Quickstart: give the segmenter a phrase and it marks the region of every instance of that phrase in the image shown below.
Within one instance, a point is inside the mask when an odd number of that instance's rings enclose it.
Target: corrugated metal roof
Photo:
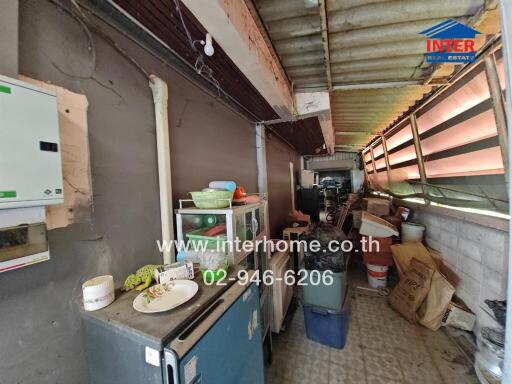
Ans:
[[[295,90],[327,89],[328,84],[324,59],[324,51],[322,39],[321,22],[318,0],[254,0],[255,4],[288,76],[293,83]]]
[[[496,8],[496,1],[486,0],[321,0],[254,0],[257,8],[286,71],[293,83],[296,91],[331,90],[331,110],[335,132],[351,134],[336,134],[336,145],[363,146],[375,135],[381,132],[431,90],[436,79],[440,80],[451,74],[453,66],[443,71],[424,62],[425,39],[419,32],[449,18],[468,23],[475,22],[474,17],[486,8]],[[322,25],[327,25],[327,43],[322,41]],[[392,87],[383,87],[382,83],[391,83]]]
[[[431,74],[432,68],[425,64],[423,58],[425,51],[425,38],[418,33],[448,18],[458,18],[463,22],[465,17],[472,16],[484,5],[484,0],[459,0],[455,1],[435,0],[425,1],[411,0],[379,1],[371,0],[363,1],[327,0],[327,10],[332,86],[360,83],[385,81],[426,80]]]
[[[431,90],[431,86],[419,85],[409,85],[411,86],[376,89],[366,89],[342,91],[335,91],[331,96],[331,102],[333,125],[336,132],[335,145],[356,144],[362,148],[371,138],[374,134],[382,131],[402,113],[408,109],[427,92]],[[362,132],[353,136],[346,133]]]
[[[335,90],[332,94],[332,107],[333,125],[336,132],[353,131],[362,131],[356,135],[336,135],[336,145],[364,146],[375,134],[379,134],[427,93],[432,90],[432,86],[422,85],[433,73],[433,68],[424,62],[425,40],[419,32],[448,18],[457,18],[462,21],[467,17],[476,14],[484,4],[484,0],[469,0],[447,1],[443,0],[419,1],[389,1],[361,0],[357,1],[327,0],[327,14],[329,29],[330,66],[332,81],[332,86]],[[387,88],[359,89],[336,91],[337,86],[400,81],[417,81],[419,85],[411,85]]]

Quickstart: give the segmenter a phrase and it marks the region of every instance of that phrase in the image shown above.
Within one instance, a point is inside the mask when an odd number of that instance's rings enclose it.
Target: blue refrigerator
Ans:
[[[264,372],[261,337],[261,328],[259,318],[259,289],[254,283],[247,288],[236,283],[208,309],[167,346],[164,353],[168,384],[193,384],[206,383],[239,384],[264,384]]]
[[[253,283],[244,286],[236,282],[229,282],[229,286],[207,286],[197,277],[200,289],[193,300],[175,309],[159,314],[141,314],[133,309],[132,302],[138,293],[130,292],[121,294],[113,304],[101,310],[93,312],[82,311],[82,333],[87,365],[85,382],[92,384],[110,384],[114,383],[133,384],[245,384],[264,384],[264,368],[259,303],[259,288]]]

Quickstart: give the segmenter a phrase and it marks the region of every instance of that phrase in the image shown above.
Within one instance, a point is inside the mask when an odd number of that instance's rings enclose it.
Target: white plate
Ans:
[[[179,306],[194,297],[198,290],[198,285],[196,282],[189,280],[175,280],[168,283],[155,285],[147,289],[136,297],[133,303],[134,310],[144,313],[155,313],[167,311]],[[150,296],[153,292],[157,293],[158,297]]]

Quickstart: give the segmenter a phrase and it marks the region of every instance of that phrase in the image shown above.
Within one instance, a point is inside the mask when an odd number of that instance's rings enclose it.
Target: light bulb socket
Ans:
[[[207,32],[205,39],[204,49],[204,53],[208,56],[212,56],[214,54],[214,50],[212,42],[212,36],[208,33]]]

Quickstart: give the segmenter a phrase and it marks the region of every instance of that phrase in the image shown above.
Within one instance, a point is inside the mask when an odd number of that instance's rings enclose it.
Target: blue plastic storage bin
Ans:
[[[312,340],[324,345],[335,348],[340,349],[344,348],[348,331],[348,325],[350,317],[350,308],[349,293],[347,288],[342,310],[338,311],[321,307],[306,304],[302,304],[304,313],[307,337]]]
[[[303,293],[303,302],[309,305],[322,307],[339,311],[342,311],[347,285],[347,272],[331,273],[333,279],[333,283],[329,285],[325,285],[322,276],[325,272],[321,271],[301,270],[299,275],[301,278],[305,272],[306,276],[302,285]]]

